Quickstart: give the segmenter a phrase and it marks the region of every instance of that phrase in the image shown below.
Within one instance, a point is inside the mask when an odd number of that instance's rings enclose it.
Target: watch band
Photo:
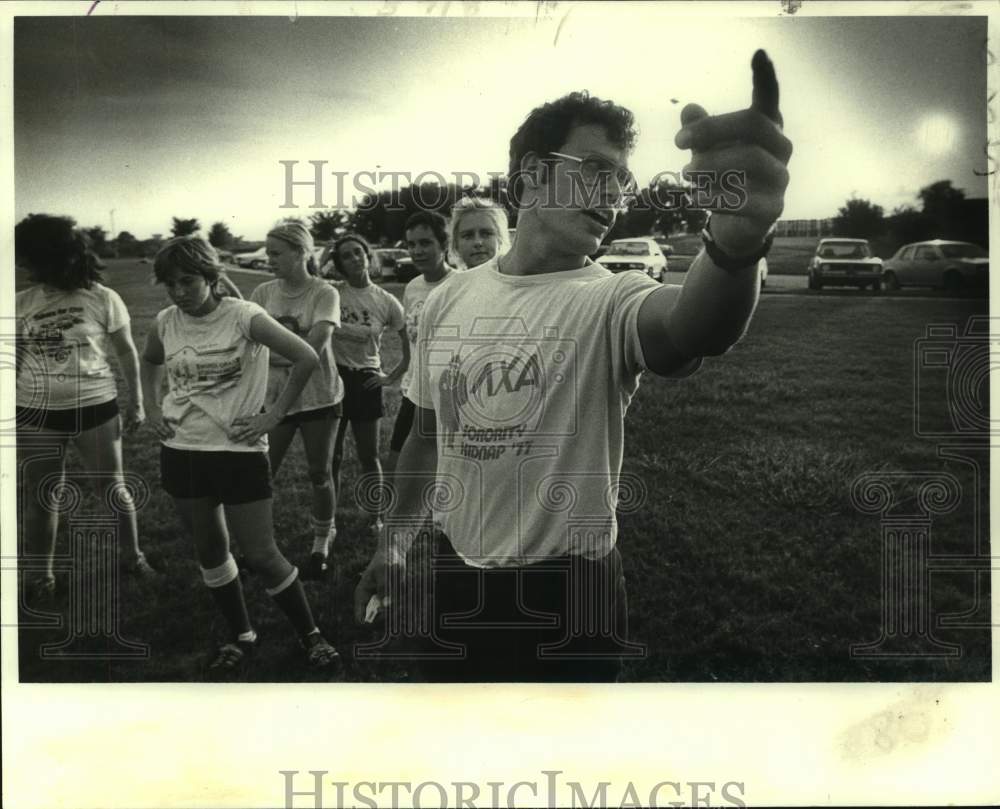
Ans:
[[[756,264],[759,260],[767,255],[773,242],[775,231],[774,225],[768,232],[760,248],[752,254],[743,256],[732,256],[723,251],[721,247],[716,243],[710,229],[711,216],[700,234],[707,254],[715,265],[731,273]]]

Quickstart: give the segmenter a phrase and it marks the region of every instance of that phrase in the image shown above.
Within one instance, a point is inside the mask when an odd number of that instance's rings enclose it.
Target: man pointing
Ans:
[[[511,139],[509,192],[520,209],[515,243],[508,254],[456,277],[426,300],[409,391],[418,411],[397,467],[396,494],[380,543],[355,592],[356,615],[361,620],[373,595],[391,593],[402,578],[410,542],[422,523],[435,482],[434,518],[440,525],[430,589],[431,627],[416,658],[426,679],[461,681],[614,681],[623,657],[643,653],[627,638],[627,606],[615,515],[624,445],[624,415],[644,370],[674,378],[695,372],[704,357],[722,355],[743,336],[758,299],[757,261],[769,250],[771,230],[782,210],[792,146],[782,132],[775,72],[765,53],[758,51],[752,60],[753,94],[750,108],[716,117],[694,104],[683,108],[676,145],[693,153],[685,172],[698,172],[701,194],[722,198],[723,178],[742,171],[740,208],[714,212],[703,234],[704,248],[692,264],[683,286],[663,286],[637,272],[614,275],[589,260],[637,188],[627,164],[636,136],[629,110],[576,92],[533,110]]]

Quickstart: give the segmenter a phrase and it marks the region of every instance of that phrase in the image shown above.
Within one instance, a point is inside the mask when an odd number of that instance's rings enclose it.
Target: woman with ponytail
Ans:
[[[309,558],[303,571],[303,578],[320,579],[329,571],[328,558],[336,533],[336,496],[331,471],[334,441],[340,422],[344,392],[334,358],[331,337],[340,324],[340,298],[338,290],[318,276],[313,254],[314,246],[310,230],[301,222],[285,221],[267,233],[266,251],[275,280],[262,283],[252,293],[251,300],[259,304],[277,321],[310,344],[319,357],[319,365],[283,419],[268,434],[271,470],[275,476],[297,431],[301,434],[312,488],[311,524],[313,541]],[[285,358],[271,353],[266,410],[286,384],[290,364]]]
[[[317,628],[296,568],[282,555],[274,541],[268,435],[292,408],[319,362],[315,350],[269,315],[256,303],[218,294],[219,262],[214,249],[202,239],[188,236],[169,240],[154,259],[154,273],[175,304],[159,312],[148,336],[141,366],[148,422],[161,440],[161,475],[163,488],[171,495],[183,524],[192,533],[203,578],[227,622],[230,635],[209,666],[210,674],[226,674],[242,668],[258,639],[249,619],[236,562],[230,551],[230,536],[237,542],[249,567],[261,578],[269,595],[288,617],[312,666],[328,667],[339,657]],[[284,387],[263,413],[268,377],[268,355],[272,352],[291,363]],[[168,386],[160,402],[160,390],[165,367]]]
[[[72,442],[104,502],[115,500],[120,563],[126,572],[147,576],[153,572],[139,547],[135,509],[131,493],[125,486],[122,459],[122,433],[132,433],[144,420],[137,351],[131,336],[129,312],[118,294],[101,283],[100,264],[87,238],[69,218],[40,214],[27,217],[15,227],[15,253],[18,264],[27,270],[32,285],[14,296],[18,327],[16,346],[16,420],[21,492],[25,493],[20,521],[24,532],[22,560],[35,568],[27,583],[28,601],[43,605],[55,597],[54,555],[59,513],[52,500],[64,484],[66,449]],[[129,390],[120,415],[116,379],[107,355],[113,351]]]

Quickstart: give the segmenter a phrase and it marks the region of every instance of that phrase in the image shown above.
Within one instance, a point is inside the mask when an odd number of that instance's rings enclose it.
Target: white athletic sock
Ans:
[[[334,523],[334,519],[322,521],[311,518],[314,537],[312,552],[323,555],[324,557],[328,555],[330,546],[333,542],[336,536],[337,530]]]

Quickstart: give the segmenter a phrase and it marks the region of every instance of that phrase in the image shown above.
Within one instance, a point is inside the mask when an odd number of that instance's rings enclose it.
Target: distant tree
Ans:
[[[344,210],[331,210],[329,211],[318,211],[309,216],[309,227],[315,242],[330,242],[348,230],[351,216]]]
[[[80,229],[90,239],[92,247],[97,254],[102,255],[108,250],[107,238],[108,234],[103,227],[99,225]]]
[[[115,240],[117,247],[118,255],[122,257],[133,257],[138,255],[140,251],[140,244],[134,235],[127,231],[121,231]]]
[[[171,228],[171,232],[174,237],[193,235],[199,231],[201,226],[197,218],[185,219],[174,217],[172,219],[173,223]]]
[[[216,222],[212,224],[208,237],[209,242],[213,247],[225,249],[229,248],[234,242],[238,241],[242,237],[235,237],[225,223],[221,222]]]
[[[855,238],[872,239],[885,232],[886,224],[883,209],[869,200],[852,197],[838,211],[838,215],[834,219],[834,232],[839,236]]]
[[[942,180],[931,184],[921,189],[917,195],[922,204],[923,212],[931,224],[934,238],[961,238],[965,231],[962,220],[965,206],[965,193],[960,189],[953,188],[951,180]]]
[[[419,210],[435,210],[447,216],[455,202],[461,197],[475,192],[475,187],[460,188],[452,183],[443,186],[433,183],[424,183],[417,186],[412,185],[397,189],[385,190],[367,194],[350,217],[351,227],[373,243],[383,245],[394,244],[404,238],[405,222],[411,214]]]

